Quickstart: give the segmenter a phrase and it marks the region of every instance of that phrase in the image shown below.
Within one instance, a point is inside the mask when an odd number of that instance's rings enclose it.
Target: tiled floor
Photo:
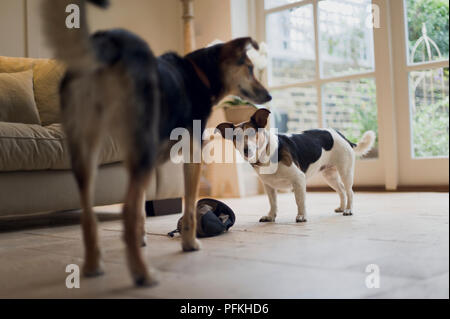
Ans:
[[[268,211],[268,201],[264,196],[225,200],[237,213],[237,222],[230,232],[221,236],[202,240],[203,250],[193,253],[182,253],[179,238],[169,238],[165,234],[174,229],[179,215],[150,218],[147,225],[149,244],[145,250],[148,261],[159,271],[160,284],[154,288],[134,289],[125,264],[124,246],[121,240],[121,222],[112,214],[121,208],[117,206],[98,208],[101,215],[100,231],[106,271],[104,276],[91,279],[81,278],[81,289],[67,289],[65,267],[69,264],[81,264],[83,252],[77,212],[56,213],[51,217],[52,227],[45,227],[48,218],[34,219],[31,228],[22,222],[0,221],[0,297],[7,298],[21,297],[30,298],[41,297],[128,298],[384,298],[449,297],[449,218],[448,193],[356,193],[355,216],[347,217],[333,213],[338,200],[334,193],[308,193],[309,222],[305,224],[295,224],[296,208],[292,193],[279,195],[279,215],[276,224],[259,224],[259,217]],[[366,267],[371,264],[378,265],[380,273],[380,288],[369,289],[366,285]]]

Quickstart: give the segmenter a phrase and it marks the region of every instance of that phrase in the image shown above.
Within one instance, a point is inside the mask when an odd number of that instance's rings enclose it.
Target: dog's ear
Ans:
[[[264,128],[266,127],[268,118],[271,113],[270,111],[264,108],[260,109],[258,109],[251,118],[251,122],[257,127],[255,128]]]
[[[243,38],[238,38],[231,41],[226,44],[236,50],[239,50],[243,52],[249,50],[252,46],[255,50],[259,50],[259,46],[257,42],[250,37],[241,37]]]
[[[244,37],[242,38],[238,38],[228,42],[224,44],[223,51],[225,57],[232,58],[240,63],[244,63],[242,62],[247,56],[247,51],[253,47],[257,50],[259,50],[259,44],[250,37]]]
[[[232,133],[231,136],[227,136],[226,131],[227,128],[234,130],[235,127],[233,123],[227,122],[226,122],[218,125],[215,130],[215,133],[220,133],[224,139],[225,138],[232,139],[233,135]]]

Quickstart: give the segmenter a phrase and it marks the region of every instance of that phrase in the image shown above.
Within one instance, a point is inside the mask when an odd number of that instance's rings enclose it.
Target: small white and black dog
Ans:
[[[367,154],[372,148],[376,138],[375,132],[371,131],[364,133],[361,140],[356,144],[349,141],[339,132],[333,129],[319,129],[305,131],[299,134],[275,134],[265,129],[270,112],[266,109],[258,109],[249,121],[236,125],[232,123],[222,123],[216,127],[223,137],[233,141],[234,145],[245,159],[250,162],[264,184],[271,206],[268,215],[261,217],[260,222],[274,222],[277,214],[277,204],[276,189],[293,189],[298,209],[296,222],[307,222],[305,205],[306,185],[306,180],[320,171],[329,185],[340,195],[340,206],[334,211],[347,216],[352,215],[353,201],[353,182],[355,162],[355,156]],[[263,169],[276,163],[276,168],[269,173]]]

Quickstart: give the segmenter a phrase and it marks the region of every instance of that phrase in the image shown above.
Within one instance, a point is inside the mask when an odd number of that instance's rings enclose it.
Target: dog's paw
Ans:
[[[351,210],[347,209],[343,212],[344,217],[345,216],[352,216],[353,214]]]
[[[96,264],[92,264],[92,265],[85,263],[82,270],[83,276],[89,278],[96,277],[104,275],[105,272],[104,271],[102,263]]]
[[[259,222],[263,223],[268,222],[275,222],[275,217],[269,216],[264,216],[260,218]]]
[[[196,238],[193,240],[183,240],[182,243],[182,248],[184,252],[186,252],[197,251],[201,249],[201,245],[200,241]]]
[[[143,273],[145,274],[139,275],[135,274],[134,277],[134,282],[137,287],[151,287],[157,285],[159,281],[158,280],[156,271],[152,269],[148,270],[150,271]]]
[[[145,234],[142,238],[141,245],[141,247],[146,247],[147,245],[147,237]]]
[[[302,223],[307,222],[307,220],[305,216],[304,215],[300,215],[296,217],[296,222],[298,223]]]
[[[345,211],[345,209],[340,207],[339,207],[335,209],[335,213],[344,213]]]

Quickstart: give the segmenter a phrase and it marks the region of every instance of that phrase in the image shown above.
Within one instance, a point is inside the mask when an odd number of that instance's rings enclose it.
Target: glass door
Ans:
[[[393,31],[396,95],[396,102],[398,109],[397,129],[399,153],[399,182],[403,185],[448,185],[449,179],[449,81],[449,0],[400,0],[391,2],[391,8],[393,23]]]

